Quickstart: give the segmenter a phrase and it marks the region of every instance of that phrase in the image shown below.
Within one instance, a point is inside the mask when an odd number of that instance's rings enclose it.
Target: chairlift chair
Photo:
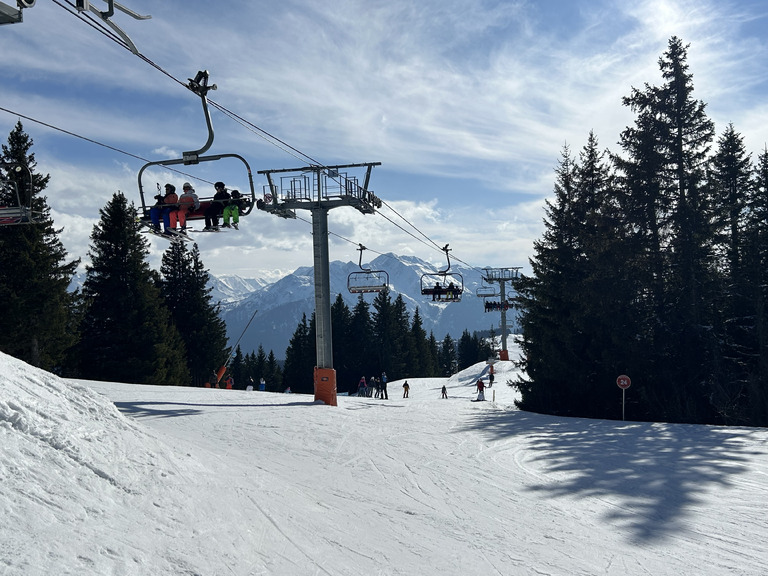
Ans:
[[[0,222],[2,226],[39,223],[45,221],[45,214],[41,211],[35,211],[32,206],[33,198],[33,191],[32,176],[28,167],[19,164],[7,163],[1,163],[3,167],[8,168],[13,167],[15,172],[19,175],[26,169],[28,181],[24,194],[20,189],[19,184],[16,180],[0,175]]]
[[[362,270],[353,272],[348,277],[347,285],[349,293],[376,293],[384,291],[389,286],[389,277],[387,272],[382,270],[375,270],[367,269],[362,267],[362,256],[363,252],[366,248],[360,243],[358,250],[360,251],[359,266]]]
[[[243,208],[240,212],[239,216],[247,216],[253,208],[256,198],[251,168],[248,163],[242,156],[233,153],[202,156],[209,149],[213,142],[214,134],[208,106],[207,91],[217,89],[215,84],[208,86],[208,71],[199,71],[194,79],[190,79],[187,87],[201,98],[202,105],[209,136],[207,141],[200,150],[183,152],[182,158],[149,162],[140,169],[138,175],[138,186],[141,199],[142,213],[141,221],[149,222],[150,207],[147,203],[142,182],[142,176],[145,170],[152,166],[197,165],[201,162],[216,161],[228,158],[232,158],[241,162],[246,169],[250,193],[243,192],[241,198]],[[205,218],[205,211],[211,204],[214,198],[200,196],[200,207],[196,210],[189,210],[186,215],[186,220],[199,220]]]
[[[433,273],[426,273],[421,276],[420,284],[421,288],[421,294],[427,296],[431,296],[433,302],[459,302],[463,293],[463,276],[459,273],[450,273],[450,262],[448,244],[446,246],[442,249],[446,254],[448,261],[448,266],[445,270]]]
[[[483,298],[500,298],[500,292],[497,288],[493,286],[488,286],[482,285],[476,289],[476,296]]]

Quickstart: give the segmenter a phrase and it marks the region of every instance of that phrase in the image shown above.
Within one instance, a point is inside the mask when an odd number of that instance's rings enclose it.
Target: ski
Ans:
[[[161,238],[172,241],[176,241],[193,242],[193,239],[185,234],[173,230],[169,230],[166,232],[156,230],[152,224],[141,219],[137,219],[138,223],[146,229],[142,232],[148,233]]]

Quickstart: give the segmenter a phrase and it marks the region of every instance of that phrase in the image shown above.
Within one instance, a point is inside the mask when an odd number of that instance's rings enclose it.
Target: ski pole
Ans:
[[[232,358],[236,352],[238,346],[243,336],[252,322],[258,310],[255,310],[249,321],[244,329],[233,347],[232,346],[231,352],[223,365],[219,369],[217,372],[217,378],[216,385],[220,381],[226,371],[229,362]]]

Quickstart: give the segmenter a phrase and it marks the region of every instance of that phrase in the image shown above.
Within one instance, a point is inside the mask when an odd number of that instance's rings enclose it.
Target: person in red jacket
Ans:
[[[150,208],[150,218],[155,232],[160,233],[160,219],[162,216],[164,227],[164,233],[171,234],[170,216],[171,212],[177,210],[178,197],[175,191],[175,186],[169,183],[165,184],[165,194],[154,196],[157,201],[156,205]]]

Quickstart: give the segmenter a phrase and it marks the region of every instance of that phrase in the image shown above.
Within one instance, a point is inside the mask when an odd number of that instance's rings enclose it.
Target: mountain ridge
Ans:
[[[221,316],[226,324],[230,344],[234,344],[241,336],[240,346],[244,354],[255,350],[261,345],[267,354],[272,350],[277,358],[282,359],[289,342],[304,314],[309,318],[314,310],[314,272],[312,266],[303,266],[273,283],[258,279],[246,279],[230,275],[211,278],[212,296],[221,303]],[[477,288],[484,285],[480,269],[452,265],[450,272],[462,275],[464,289],[461,301],[456,303],[432,302],[430,297],[421,295],[421,275],[439,272],[431,265],[415,256],[398,256],[388,252],[363,265],[373,270],[383,270],[388,273],[390,290],[394,300],[401,293],[410,319],[418,306],[424,329],[440,341],[448,334],[457,340],[466,328],[470,333],[494,329],[498,336],[500,332],[500,312],[485,313],[484,298],[476,296]],[[347,280],[350,274],[361,269],[357,263],[332,261],[329,265],[331,296],[333,302],[340,293],[349,308],[353,309],[360,295],[347,292]],[[509,309],[507,316],[508,331],[514,334],[515,312]],[[362,296],[370,304],[376,296],[374,292]],[[247,330],[243,332],[257,309],[256,317]]]

